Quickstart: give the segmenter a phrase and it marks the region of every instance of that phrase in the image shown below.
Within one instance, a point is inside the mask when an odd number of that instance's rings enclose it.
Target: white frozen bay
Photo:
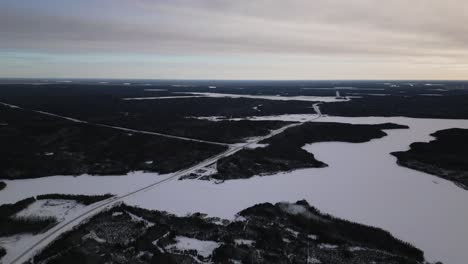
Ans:
[[[389,231],[396,237],[409,242],[422,249],[429,260],[440,260],[447,264],[466,264],[468,259],[468,226],[468,192],[443,179],[413,170],[398,166],[394,157],[389,152],[406,150],[411,142],[431,140],[430,134],[438,130],[455,127],[468,128],[468,120],[457,120],[369,117],[352,118],[338,117],[322,117],[319,121],[374,124],[388,122],[410,125],[410,129],[387,130],[388,136],[365,143],[354,144],[333,142],[312,144],[304,147],[330,166],[326,168],[298,170],[265,177],[256,177],[246,180],[238,180],[228,181],[222,184],[198,180],[170,181],[158,187],[128,198],[126,203],[152,209],[164,210],[180,215],[192,212],[203,212],[212,216],[233,219],[238,211],[261,202],[297,201],[304,198],[312,205],[323,211],[342,218],[370,225],[377,226]],[[26,180],[6,181],[8,185],[6,189],[0,192],[0,203],[11,203],[35,195],[46,193],[99,194],[106,193],[123,194],[157,181],[166,176],[148,173],[134,173],[126,176],[82,176],[78,177],[60,176]]]
[[[440,260],[445,263],[462,264],[467,263],[468,255],[466,248],[468,244],[468,192],[443,179],[417,171],[398,166],[395,158],[388,153],[395,151],[407,150],[410,144],[417,141],[428,141],[433,138],[428,135],[438,130],[455,127],[468,128],[468,120],[437,120],[404,118],[400,117],[386,118],[377,117],[357,118],[325,117],[319,121],[371,124],[389,122],[409,125],[411,129],[387,130],[388,136],[365,143],[318,143],[305,146],[307,150],[315,154],[318,159],[327,163],[330,167],[317,169],[305,169],[264,177],[255,177],[248,180],[236,180],[218,184],[202,181],[175,181],[169,183],[162,188],[153,190],[127,200],[127,203],[148,208],[171,211],[180,215],[190,212],[201,211],[213,216],[232,219],[235,213],[254,204],[264,202],[294,201],[304,199],[314,206],[323,211],[342,218],[382,228],[389,231],[395,236],[422,249],[429,260]]]
[[[133,190],[138,189],[165,178],[171,174],[159,175],[155,173],[133,172],[126,175],[120,176],[93,176],[87,175],[75,176],[55,176],[32,179],[18,180],[2,180],[7,183],[7,187],[0,192],[0,204],[10,203],[14,203],[20,200],[33,196],[44,194],[56,193],[67,194],[81,194],[90,195],[110,193],[117,195],[123,195]]]

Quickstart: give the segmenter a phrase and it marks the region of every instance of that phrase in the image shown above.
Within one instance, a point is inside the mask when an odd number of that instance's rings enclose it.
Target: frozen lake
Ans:
[[[218,185],[211,182],[191,180],[178,181],[174,180],[155,188],[127,199],[128,204],[154,209],[164,210],[181,215],[198,211],[225,218],[232,219],[236,212],[257,203],[264,202],[293,201],[305,199],[314,206],[323,211],[342,218],[382,228],[389,231],[395,236],[411,243],[423,250],[428,260],[440,260],[447,264],[465,264],[468,260],[468,205],[468,192],[443,179],[399,166],[389,152],[406,150],[411,142],[431,140],[430,134],[438,130],[455,127],[468,128],[468,120],[419,119],[398,117],[387,118],[379,117],[347,118],[335,117],[324,117],[319,121],[369,124],[392,122],[410,126],[410,129],[388,130],[388,136],[365,143],[340,143],[336,142],[311,144],[303,147],[316,155],[317,159],[329,164],[328,168],[298,170],[266,177],[256,177],[246,180],[233,180]],[[6,189],[0,192],[0,202],[11,203],[33,195],[56,192],[61,193],[99,194],[106,193],[123,194],[161,179],[163,175],[141,173],[137,172],[126,176],[116,176],[94,177],[90,176],[70,177],[59,176],[28,180],[6,181],[8,185]]]

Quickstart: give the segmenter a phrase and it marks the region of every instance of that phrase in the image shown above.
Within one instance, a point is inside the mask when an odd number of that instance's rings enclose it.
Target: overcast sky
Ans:
[[[468,0],[462,0],[270,0],[78,0],[0,0],[0,77],[114,78],[193,79],[468,79]]]

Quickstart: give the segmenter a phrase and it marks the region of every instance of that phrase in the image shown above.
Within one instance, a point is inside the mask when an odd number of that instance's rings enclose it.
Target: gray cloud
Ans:
[[[27,10],[13,7],[7,8],[0,6],[0,32],[2,36],[1,49],[14,49],[74,52],[150,52],[188,54],[246,53],[313,54],[357,54],[458,56],[465,53],[468,46],[468,35],[466,19],[468,8],[466,1],[448,0],[382,1],[366,0],[344,1],[331,0],[299,1],[193,1],[184,0],[162,1],[138,1],[121,0],[105,2],[102,15],[74,15],[63,5],[63,13],[52,13],[41,10]],[[84,0],[84,5],[93,8],[93,3]]]
[[[290,62],[300,66],[307,60],[319,58],[337,63],[336,59],[347,60],[368,65],[381,61],[394,65],[404,62],[415,66],[432,65],[452,65],[459,72],[466,69],[468,58],[468,3],[464,0],[394,0],[390,1],[370,0],[267,0],[245,1],[219,0],[108,0],[94,1],[46,0],[42,1],[18,0],[5,0],[0,3],[0,51],[33,52],[71,54],[145,54],[201,56],[268,56],[279,61],[289,56]]]

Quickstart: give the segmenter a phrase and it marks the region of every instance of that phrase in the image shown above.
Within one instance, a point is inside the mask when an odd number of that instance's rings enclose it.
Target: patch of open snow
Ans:
[[[264,148],[268,146],[270,144],[264,144],[257,143],[253,144],[250,144],[245,148],[249,149]]]
[[[350,87],[313,87],[306,87],[300,89],[307,90],[344,90],[364,90],[373,91],[377,91],[386,90],[383,88],[368,88]]]
[[[34,235],[26,234],[22,234],[20,235],[16,235],[5,237],[0,237],[0,247],[4,248],[6,251],[6,255],[4,256],[0,259],[0,263],[11,263],[15,257],[29,248],[31,240],[33,236]]]
[[[154,92],[169,91],[167,89],[144,89],[145,92]]]
[[[90,231],[90,232],[82,237],[82,240],[86,240],[89,239],[94,240],[99,243],[103,243],[107,242],[106,240],[101,238],[98,236],[97,235],[94,231]]]
[[[301,205],[284,202],[281,202],[279,205],[282,210],[287,213],[293,215],[301,215],[307,218],[322,221],[326,221],[326,220],[319,216],[309,211],[305,206]]]
[[[43,154],[46,156],[52,156],[56,153],[52,152],[47,152]]]
[[[218,87],[214,86],[208,86],[209,89],[216,89]]]
[[[316,240],[318,239],[318,236],[316,235],[310,234],[307,236],[309,239]]]
[[[196,117],[189,117],[204,120],[215,121],[225,121],[223,120],[236,121],[246,120],[253,121],[278,121],[301,122],[306,122],[311,120],[312,119],[317,117],[317,115],[315,114],[295,114],[287,115],[289,114],[284,114],[284,115],[262,116],[253,116],[241,118],[228,118],[224,116],[218,116]]]
[[[114,217],[123,215],[123,212],[115,212],[111,215]]]
[[[153,164],[153,161],[149,160],[151,161],[145,161],[145,164],[149,165]]]
[[[446,92],[450,90],[446,89],[438,88],[436,89],[427,89],[433,91]]]
[[[320,264],[321,262],[321,261],[313,257],[308,257],[307,262],[309,264]]]
[[[252,246],[255,242],[254,240],[242,239],[235,239],[234,242],[237,245],[241,245]]]
[[[86,206],[73,200],[51,199],[47,199],[45,200],[37,200],[31,204],[26,208],[16,214],[15,213],[15,217],[34,217],[32,216],[41,217],[55,217],[59,221],[63,220],[66,216],[79,210],[80,210]]]
[[[182,251],[187,250],[196,250],[198,254],[206,258],[210,256],[214,250],[220,246],[220,243],[213,241],[205,241],[187,237],[183,236],[176,236],[175,238],[176,242],[175,244],[169,245],[164,248],[172,253],[174,250],[178,250]]]
[[[192,87],[192,85],[180,84],[174,84],[170,86],[174,87]]]
[[[170,99],[174,99],[191,98],[195,98],[206,97],[204,96],[163,96],[159,97],[141,97],[127,98],[123,98],[121,99],[127,101],[136,100],[153,100]]]
[[[348,250],[352,252],[366,250],[368,249],[362,247],[356,246],[352,246],[354,247],[348,247]]]
[[[349,93],[347,94],[353,95],[357,95],[362,96],[360,95],[373,96],[390,96],[391,94],[375,93],[362,93],[357,92],[353,93]]]
[[[186,118],[191,118],[203,120],[214,121],[214,122],[217,121],[221,121],[227,117],[223,116],[215,116],[199,117],[195,117],[191,116]]]
[[[125,212],[131,217],[132,221],[137,222],[142,222],[144,223],[146,227],[151,227],[155,225],[154,223],[147,220],[142,217],[138,216],[127,211]]]
[[[247,221],[247,220],[244,216],[238,215],[236,215],[234,219],[234,221],[241,222]]]
[[[167,231],[169,232],[167,232],[163,235],[154,241],[153,240],[152,244],[157,247],[160,252],[165,252],[165,250],[164,250],[160,247],[159,247],[158,243],[160,239],[166,238],[171,232]]]
[[[148,256],[150,259],[154,254],[148,251],[141,251],[137,254],[136,258],[140,258],[144,256]]]
[[[423,85],[427,86],[446,86],[443,84],[438,84],[437,84],[428,83]]]
[[[418,94],[421,96],[444,96],[441,94]]]
[[[8,237],[0,237],[0,246],[6,249],[6,254],[1,260],[5,263],[10,263],[17,257],[21,254],[27,251],[33,245],[38,243],[42,245],[42,248],[57,238],[57,236],[53,237],[46,238],[46,234],[53,233],[60,229],[60,232],[56,233],[58,235],[64,232],[67,232],[73,229],[74,225],[64,225],[69,221],[73,221],[88,208],[95,205],[91,205],[79,209],[75,208],[77,210],[69,210],[67,214],[64,214],[64,219],[59,219],[61,222],[53,227],[45,233],[41,233],[34,235],[30,234],[26,234],[16,235]],[[95,212],[91,214],[90,213],[90,217],[96,214],[98,212]]]
[[[321,249],[335,249],[339,247],[337,245],[327,244],[323,243],[325,244],[320,244],[317,246]]]
[[[290,228],[288,228],[284,229],[293,235],[293,236],[297,237],[299,234],[299,232],[294,230]]]

